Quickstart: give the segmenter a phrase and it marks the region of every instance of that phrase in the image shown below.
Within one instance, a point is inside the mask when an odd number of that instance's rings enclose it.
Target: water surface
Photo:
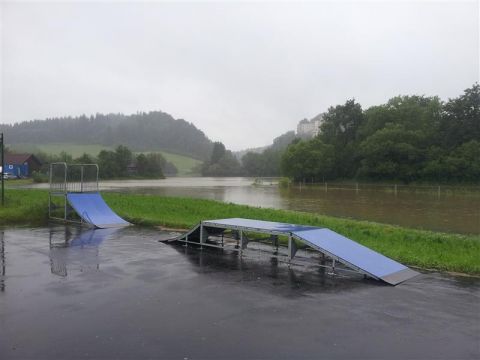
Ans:
[[[392,187],[366,188],[332,188],[332,186],[293,186],[285,190],[267,181],[261,186],[253,186],[254,178],[217,178],[170,178],[163,180],[143,180],[105,181],[100,183],[101,190],[188,197],[203,198],[248,205],[302,211],[333,216],[371,221],[429,230],[468,234],[480,234],[480,190],[467,192],[451,190],[438,192],[434,189],[427,190],[411,188],[407,190],[400,188],[396,191]]]
[[[171,178],[166,180],[142,181],[102,182],[101,187],[106,190],[123,191],[150,194],[159,194],[165,196],[181,196],[203,198],[248,205],[309,212],[334,216],[379,222],[429,230],[469,234],[480,234],[480,192],[443,191],[415,189],[394,191],[393,187],[374,189],[337,188],[318,186],[295,186],[285,189],[280,188],[276,185],[252,186],[254,179],[248,178]]]

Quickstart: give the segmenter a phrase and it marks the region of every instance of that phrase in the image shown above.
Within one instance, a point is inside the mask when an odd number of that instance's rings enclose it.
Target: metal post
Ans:
[[[293,238],[292,239],[292,235],[290,232],[288,239],[288,258],[289,264],[294,257],[298,249],[296,244]]]
[[[65,164],[64,167],[65,170],[64,175],[64,219],[66,222],[67,218],[67,194],[68,190],[67,177],[68,167],[66,163],[63,164]]]
[[[68,168],[66,163],[64,163],[64,182],[63,191],[65,192],[65,196],[68,191],[67,176]]]
[[[1,157],[1,161],[0,163],[2,171],[1,172],[1,203],[3,207],[4,205],[4,160],[4,137],[3,133],[0,133],[0,144],[1,148],[0,149]]]
[[[49,169],[49,198],[48,209],[49,219],[51,219],[52,213],[51,208],[53,207],[51,206],[52,200],[52,164],[50,164]]]
[[[53,164],[50,164],[49,177],[49,187],[51,193],[52,191],[52,176],[53,168]]]
[[[95,164],[96,168],[96,190],[98,193],[99,189],[99,169],[98,164]]]
[[[66,223],[67,219],[67,196],[68,195],[64,194],[64,220]]]
[[[240,258],[243,254],[243,231],[241,230],[239,231],[240,239]]]
[[[288,258],[289,262],[291,261],[294,255],[293,254],[293,246],[291,233],[288,238]]]
[[[4,231],[0,232],[0,256],[1,270],[1,274],[4,278],[6,274],[6,269],[5,252]],[[5,291],[5,281],[0,281],[0,291],[3,292]]]
[[[84,167],[85,166],[81,165],[81,171],[80,192],[84,193],[83,192],[83,185],[84,171]]]

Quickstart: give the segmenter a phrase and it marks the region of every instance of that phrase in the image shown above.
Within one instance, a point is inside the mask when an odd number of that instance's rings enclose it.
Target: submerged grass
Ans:
[[[118,214],[137,225],[152,226],[159,225],[178,228],[189,228],[202,220],[237,217],[311,225],[329,228],[385,255],[408,265],[434,269],[480,275],[480,235],[468,235],[450,234],[412,229],[364,221],[345,219],[307,213],[254,207],[201,199],[166,197],[150,195],[103,193],[105,200]],[[47,192],[40,190],[28,190],[10,189],[7,193],[6,208],[0,207],[0,225],[19,224],[23,223],[40,224],[47,222]]]

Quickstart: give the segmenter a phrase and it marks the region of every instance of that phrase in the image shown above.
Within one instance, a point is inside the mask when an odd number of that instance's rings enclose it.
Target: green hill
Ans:
[[[0,132],[4,133],[8,144],[38,144],[35,146],[55,144],[77,144],[78,150],[84,153],[85,145],[93,145],[95,154],[103,148],[113,148],[119,145],[124,145],[137,152],[154,151],[165,151],[169,153],[182,155],[203,161],[209,159],[213,148],[213,143],[206,135],[193,124],[181,119],[175,119],[169,114],[158,111],[154,111],[146,113],[142,112],[130,115],[118,114],[98,114],[88,117],[84,115],[76,117],[64,117],[41,120],[36,120],[13,124],[0,124]]]
[[[49,144],[30,144],[22,143],[12,144],[12,143],[7,146],[11,149],[16,152],[35,153],[41,152],[46,154],[55,155],[59,155],[62,151],[72,155],[73,158],[79,157],[85,153],[92,156],[97,156],[101,150],[114,150],[114,147],[108,146],[90,144],[92,145],[66,144],[59,143]]]
[[[34,144],[18,143],[19,144],[8,145],[13,151],[18,152],[37,153],[41,152],[46,154],[57,155],[63,151],[75,157],[79,157],[85,153],[92,156],[97,156],[101,150],[113,150],[114,146],[106,146],[93,144],[87,145],[53,143],[55,144]],[[174,164],[178,171],[178,176],[199,175],[194,173],[195,169],[203,162],[201,161],[190,157],[161,150],[151,150],[160,153],[164,156],[166,160]],[[151,151],[143,151],[147,153]]]

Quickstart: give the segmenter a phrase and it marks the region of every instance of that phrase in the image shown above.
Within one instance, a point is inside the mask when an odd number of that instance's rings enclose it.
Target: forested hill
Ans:
[[[98,114],[94,116],[65,117],[28,121],[12,125],[0,124],[0,132],[4,132],[9,144],[19,143],[42,144],[53,143],[98,144],[109,146],[124,145],[136,151],[144,151],[163,150],[204,160],[209,158],[213,148],[213,144],[204,133],[192,124],[180,119],[176,120],[169,114],[159,111],[145,112],[130,115],[116,114]]]

